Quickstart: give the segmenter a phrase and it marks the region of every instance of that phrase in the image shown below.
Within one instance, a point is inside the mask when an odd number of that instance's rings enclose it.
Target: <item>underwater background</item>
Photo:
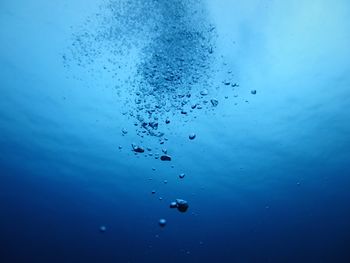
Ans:
[[[277,1],[273,0],[91,0],[31,1],[1,0],[0,5],[0,263],[33,262],[58,263],[89,262],[229,262],[245,263],[254,262],[326,262],[345,263],[350,261],[350,2],[346,0]]]

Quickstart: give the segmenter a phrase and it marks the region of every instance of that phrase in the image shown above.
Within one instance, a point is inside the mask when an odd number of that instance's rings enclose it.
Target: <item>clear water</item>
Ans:
[[[27,1],[1,0],[0,8],[0,263],[25,262],[231,262],[350,262],[350,35],[350,2],[345,0],[289,1],[204,1],[175,1],[69,0],[55,1],[33,0]],[[188,211],[182,213],[168,206],[179,197],[189,203]],[[172,160],[168,162],[154,158],[166,149]],[[133,153],[132,143],[146,149],[143,153]],[[156,115],[159,128],[154,130],[149,123]],[[159,225],[159,219],[167,220],[164,228]],[[197,134],[194,140],[188,139],[191,133]],[[190,105],[197,103],[197,108],[191,110]],[[146,109],[155,109],[150,116]],[[209,95],[200,95],[204,89]]]

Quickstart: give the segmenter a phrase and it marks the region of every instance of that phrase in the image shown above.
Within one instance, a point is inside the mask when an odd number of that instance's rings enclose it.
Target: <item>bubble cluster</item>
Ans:
[[[134,123],[134,129],[121,128],[121,135],[127,138],[131,132],[139,136],[140,142],[131,144],[131,151],[136,155],[151,156],[156,159],[168,163],[174,159],[166,147],[168,141],[167,132],[172,127],[173,119],[181,120],[185,123],[193,120],[201,112],[215,111],[221,105],[217,96],[217,90],[221,88],[232,93],[238,85],[234,81],[232,71],[226,70],[227,64],[218,65],[223,58],[217,49],[216,42],[218,37],[215,25],[211,22],[204,0],[174,0],[170,1],[156,0],[105,0],[96,14],[89,17],[85,24],[75,31],[72,37],[72,45],[67,53],[63,55],[64,64],[68,68],[75,66],[83,67],[94,76],[106,74],[111,77],[113,85],[125,110],[122,114]],[[177,199],[169,205],[183,213],[188,210],[188,202],[182,199]],[[146,146],[143,140],[146,136],[151,139],[155,139],[157,145]],[[188,136],[187,141],[196,139],[196,134],[192,132]],[[166,219],[161,219],[158,224],[163,228],[166,223]],[[177,176],[182,180],[185,176],[185,172]],[[257,90],[252,90],[251,94],[255,95]],[[163,180],[164,184],[168,184],[168,180]],[[151,190],[153,196],[157,190]],[[223,78],[218,81],[218,75]],[[234,99],[239,95],[234,94]],[[227,94],[224,99],[229,99]]]
[[[212,106],[202,97],[209,95],[214,90],[212,81],[215,71],[212,65],[215,60],[216,39],[217,35],[215,27],[209,18],[204,1],[200,0],[178,0],[170,1],[150,0],[146,1],[106,0],[100,8],[98,13],[90,17],[84,25],[73,34],[73,43],[69,54],[63,55],[66,65],[76,64],[88,68],[93,75],[100,71],[109,71],[115,80],[116,87],[124,87],[121,93],[125,94],[124,101],[126,110],[124,114],[129,115],[134,121],[136,133],[140,136],[154,136],[163,140],[165,136],[164,126],[171,123],[171,116],[179,114],[185,115],[194,114],[193,111]],[[134,71],[126,80],[118,76],[120,72],[128,70],[130,66],[122,59],[126,56],[130,57]],[[122,134],[127,135],[128,131],[123,129]]]

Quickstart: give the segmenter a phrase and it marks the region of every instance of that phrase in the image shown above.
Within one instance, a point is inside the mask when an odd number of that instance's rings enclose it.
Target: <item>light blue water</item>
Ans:
[[[194,1],[121,1],[84,1],[2,0],[0,7],[0,262],[240,262],[350,262],[350,95],[350,4],[347,0],[287,1]],[[148,121],[147,103],[159,120],[159,129],[142,129],[138,114]],[[190,208],[184,214],[170,208],[168,204],[178,198],[187,200]],[[153,157],[165,148],[173,159],[167,163]],[[153,149],[136,155],[132,150],[132,143]],[[148,131],[165,132],[161,137],[148,135]],[[167,225],[161,228],[157,222],[162,218],[166,219]],[[212,106],[210,99],[218,99],[218,107]],[[203,107],[191,110],[190,105],[195,103]],[[172,97],[191,93],[189,98]],[[192,133],[197,135],[193,141],[187,137]],[[186,173],[185,178],[179,180],[179,173]],[[208,96],[199,95],[206,88]],[[103,234],[100,230],[101,226],[107,227]],[[165,125],[167,116],[171,122]]]

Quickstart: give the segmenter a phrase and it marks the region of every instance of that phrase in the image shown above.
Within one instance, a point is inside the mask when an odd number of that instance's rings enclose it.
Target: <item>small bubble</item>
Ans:
[[[107,229],[106,226],[103,225],[99,227],[99,231],[102,233],[106,232]]]
[[[163,219],[158,220],[160,221],[158,222],[161,227],[165,227],[167,223],[167,221],[166,220],[162,218]]]
[[[213,107],[214,107],[218,106],[219,102],[217,99],[211,99],[211,103]]]
[[[200,94],[200,95],[204,96],[208,95],[208,91],[209,90],[205,89],[201,91]]]
[[[177,209],[181,212],[186,212],[188,210],[189,206],[186,200],[180,199],[176,199],[177,207]]]
[[[169,155],[162,155],[160,158],[161,161],[171,161],[171,156]]]
[[[144,148],[140,146],[133,144],[132,143],[132,148],[134,152],[139,153],[143,153],[144,152]]]

